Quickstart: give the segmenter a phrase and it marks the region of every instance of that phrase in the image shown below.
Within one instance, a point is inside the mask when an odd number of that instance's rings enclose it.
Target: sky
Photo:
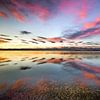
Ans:
[[[93,46],[100,47],[100,0],[0,0],[0,48],[34,48],[57,47],[76,46]]]

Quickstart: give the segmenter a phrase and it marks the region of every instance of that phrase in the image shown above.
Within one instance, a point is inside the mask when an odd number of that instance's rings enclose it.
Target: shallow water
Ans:
[[[82,86],[91,87],[95,88],[94,87],[100,88],[100,54],[98,53],[91,54],[90,52],[88,53],[75,53],[60,51],[0,51],[0,84],[5,83],[7,83],[11,84],[17,81],[18,80],[24,79],[31,80],[32,83],[34,84],[39,81],[42,80],[57,81],[55,82],[62,83],[66,83],[70,85],[75,84],[79,84]]]

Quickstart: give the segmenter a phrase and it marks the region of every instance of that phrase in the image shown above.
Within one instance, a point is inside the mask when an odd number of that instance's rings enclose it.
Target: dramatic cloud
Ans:
[[[89,29],[78,31],[75,32],[70,34],[66,33],[65,32],[63,37],[65,37],[69,39],[78,39],[87,37],[95,35],[100,35],[100,28],[89,28]]]
[[[62,32],[64,38],[65,37],[69,39],[78,39],[92,36],[96,35],[100,35],[100,17],[98,17],[94,20],[96,21],[88,22],[87,22],[83,25],[83,29],[82,29],[79,31],[74,30],[74,28],[72,29],[66,30]]]
[[[96,35],[98,35],[98,39],[99,41],[100,29],[100,16],[99,12],[100,5],[99,7],[100,0],[54,0],[0,0],[0,24],[1,28],[0,29],[1,33],[4,33],[9,34],[8,37],[5,35],[1,34],[2,40],[0,37],[0,41],[2,42],[11,41],[11,45],[14,43],[23,43],[31,45],[37,44],[41,46],[43,44],[44,47],[48,46],[49,44],[52,48],[52,43],[54,47],[55,46],[59,45],[60,48],[62,44],[64,44],[63,46],[69,45],[67,46],[73,45],[77,46],[79,44],[83,44],[81,43],[76,43],[83,37],[85,42],[85,38],[90,37],[92,40],[91,35],[93,38],[94,36],[93,41],[97,41],[95,39]],[[4,18],[7,18],[7,23],[6,23]],[[36,34],[33,34],[29,31],[32,31]],[[63,31],[65,28],[70,30],[67,30]],[[10,40],[10,35],[12,40],[13,38],[13,41]],[[20,31],[20,32],[18,35],[17,32]],[[34,37],[34,35],[38,34],[36,35],[39,35]],[[9,29],[12,27],[13,27],[11,30]],[[78,39],[76,42],[75,39]],[[34,27],[34,31],[32,28]],[[15,33],[15,37],[14,34],[11,33]],[[61,36],[58,35],[61,34]]]
[[[50,16],[56,16],[57,14],[62,12],[68,15],[69,14],[76,16],[82,19],[87,17],[89,9],[87,8],[90,8],[91,5],[89,1],[87,0],[82,0],[78,2],[76,2],[73,0],[5,0],[7,1],[3,0],[0,0],[0,5],[2,9],[5,9],[5,11],[9,11],[9,15],[10,15],[14,16],[17,20],[22,22],[24,21],[29,17],[27,16],[31,16],[34,15],[43,20],[47,20],[48,19],[52,17]],[[1,16],[6,16],[6,14],[5,13],[1,13]]]
[[[56,9],[56,5],[55,2],[54,2],[51,0],[47,1],[49,0],[42,0],[44,1],[39,0],[35,1],[35,0],[34,1],[32,0],[28,1],[30,0],[22,0],[24,1],[18,0],[6,0],[8,1],[1,0],[0,3],[1,8],[4,9],[6,10],[4,11],[9,11],[9,15],[12,16],[14,16],[17,20],[22,22],[26,20],[28,17],[29,16],[35,15],[36,16],[43,20],[47,20],[49,17],[50,16],[53,14],[53,10],[54,6]],[[2,16],[2,17],[6,16],[6,14],[2,12],[1,11],[0,16]]]

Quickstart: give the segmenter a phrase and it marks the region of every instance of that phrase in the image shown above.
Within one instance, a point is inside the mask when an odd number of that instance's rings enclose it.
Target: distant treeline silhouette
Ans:
[[[61,48],[0,48],[0,50],[33,50],[40,51],[41,50],[45,51],[48,50],[46,51],[51,50],[53,51],[54,49],[56,52],[56,50],[69,51],[100,51],[100,48],[96,48],[88,47],[90,48],[82,47],[65,47]]]

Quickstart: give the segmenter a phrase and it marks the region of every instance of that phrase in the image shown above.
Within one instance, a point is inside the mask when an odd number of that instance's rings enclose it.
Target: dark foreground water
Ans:
[[[95,100],[93,99],[99,100],[100,94],[100,53],[84,52],[76,53],[60,51],[0,51],[0,100],[81,100]]]

